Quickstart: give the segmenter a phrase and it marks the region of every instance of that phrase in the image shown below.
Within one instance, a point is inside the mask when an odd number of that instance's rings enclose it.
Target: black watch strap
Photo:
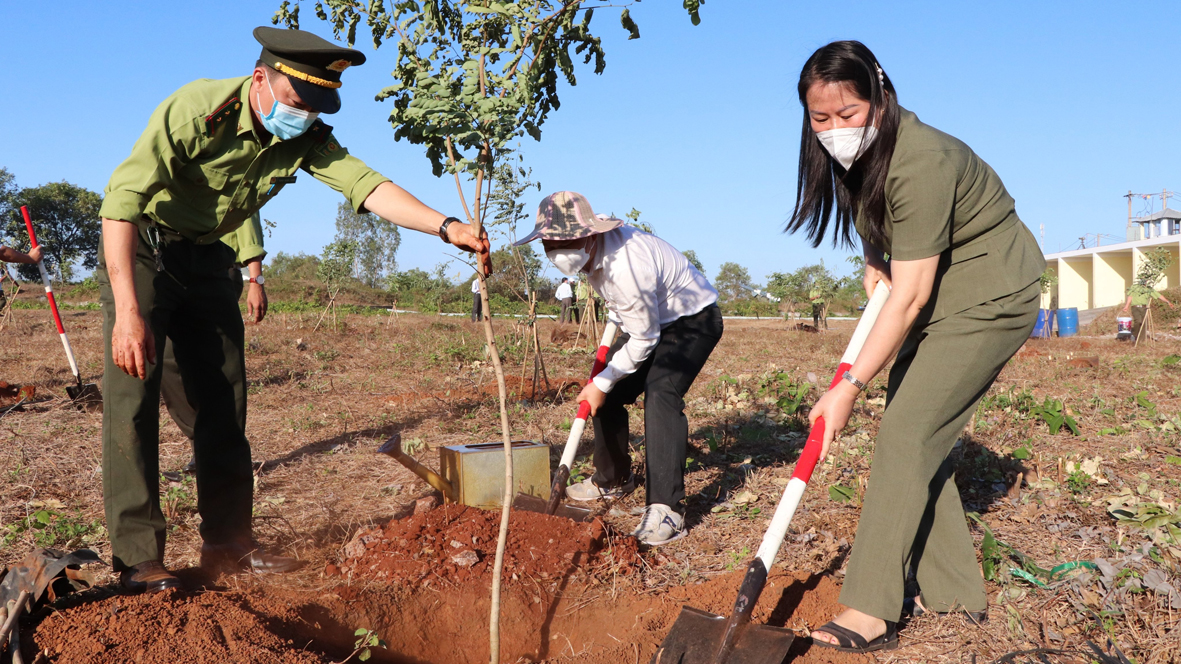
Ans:
[[[447,234],[448,227],[451,223],[461,221],[455,217],[447,217],[442,223],[438,231],[441,239],[447,244],[451,244]]]

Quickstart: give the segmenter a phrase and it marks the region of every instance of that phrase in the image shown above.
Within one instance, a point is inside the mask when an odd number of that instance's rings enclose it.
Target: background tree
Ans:
[[[12,204],[18,191],[15,181],[15,176],[5,168],[0,167],[0,220],[6,220],[10,219],[14,209]],[[0,239],[3,239],[7,233],[6,223],[5,225],[0,226]]]
[[[69,281],[73,279],[76,264],[88,270],[98,267],[98,244],[101,234],[101,222],[99,214],[102,198],[98,193],[63,181],[12,191],[11,175],[5,170],[3,175],[9,178],[8,183],[0,183],[0,189],[7,188],[7,192],[0,192],[4,196],[6,209],[4,232],[14,248],[27,252],[31,247],[23,219],[19,212],[20,205],[27,206],[35,227],[39,242],[43,247],[45,267],[60,281]],[[22,265],[17,268],[22,278],[31,281],[39,281],[38,267],[34,265]]]
[[[704,275],[706,274],[706,270],[694,250],[689,249],[682,252],[682,253],[691,264],[700,272]]]
[[[351,276],[356,258],[356,246],[346,240],[338,240],[326,246],[317,266],[316,275],[324,284],[329,296],[329,303],[313,331],[317,330],[324,317],[331,309],[333,320],[333,327],[335,331],[337,322],[335,301],[346,279]]]
[[[396,255],[400,245],[400,235],[397,227],[382,220],[372,213],[358,214],[347,201],[338,205],[335,240],[347,242],[353,246],[355,255],[351,275],[372,288],[377,288],[387,276],[396,271]]]
[[[790,318],[795,318],[797,306],[807,299],[807,283],[800,271],[789,273],[775,272],[768,276],[766,288],[767,292],[780,300],[780,309]]]
[[[515,230],[519,222],[530,217],[523,196],[532,189],[541,190],[541,184],[530,180],[532,170],[504,160],[495,167],[492,187],[488,200],[493,216],[489,226],[500,232],[507,240],[502,257],[493,256],[493,264],[504,287],[512,290],[515,278],[523,293],[523,300],[528,302],[530,294],[534,289],[543,265],[530,244],[519,248],[513,245],[516,239]]]
[[[719,267],[718,274],[712,282],[719,293],[719,298],[724,301],[732,301],[749,297],[755,287],[747,269],[734,262],[726,262]]]
[[[655,235],[654,227],[649,223],[640,221],[640,217],[642,212],[633,207],[625,216],[628,220],[628,224],[640,230],[650,234]]]

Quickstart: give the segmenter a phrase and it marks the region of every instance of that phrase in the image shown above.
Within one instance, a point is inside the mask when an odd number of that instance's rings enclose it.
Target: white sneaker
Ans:
[[[566,489],[567,496],[572,500],[581,501],[608,500],[618,498],[634,490],[634,481],[630,481],[619,487],[603,488],[595,484],[590,477],[580,482],[569,485]]]
[[[638,526],[632,534],[641,543],[648,546],[660,546],[680,539],[686,535],[683,526],[684,522],[683,517],[675,512],[671,507],[661,504],[653,504],[648,506]]]

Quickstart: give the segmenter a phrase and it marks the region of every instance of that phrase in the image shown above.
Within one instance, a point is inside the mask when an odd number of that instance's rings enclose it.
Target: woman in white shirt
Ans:
[[[581,501],[615,498],[636,488],[631,469],[627,407],[644,394],[647,508],[634,534],[644,545],[659,546],[684,536],[684,477],[688,432],[683,398],[724,332],[715,287],[677,250],[662,239],[623,224],[622,220],[595,215],[585,197],[573,192],[558,192],[541,201],[535,230],[517,244],[540,238],[548,257],[564,275],[585,274],[590,285],[606,300],[609,318],[624,332],[611,348],[607,367],[583,389],[577,400],[589,402],[594,420],[595,476],[567,488],[568,497]]]

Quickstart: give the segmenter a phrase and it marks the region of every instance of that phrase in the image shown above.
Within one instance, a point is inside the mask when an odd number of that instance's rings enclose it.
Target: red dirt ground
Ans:
[[[50,615],[40,623],[33,636],[39,651],[47,653],[50,661],[74,664],[96,664],[112,662],[144,664],[202,664],[208,662],[233,662],[237,664],[270,664],[276,662],[299,664],[321,664],[328,661],[323,655],[302,650],[306,643],[283,638],[271,630],[272,625],[298,621],[298,616],[292,607],[280,599],[247,598],[241,595],[205,592],[200,594],[176,593],[113,598],[83,605]]]
[[[426,512],[390,522],[384,527],[359,531],[343,551],[344,557],[339,565],[329,565],[325,574],[344,576],[351,579],[375,579],[417,587],[436,580],[445,585],[489,578],[494,560],[500,513],[461,505],[449,504]],[[511,517],[503,576],[511,581],[523,578],[550,580],[572,573],[578,575],[597,562],[597,555],[608,541],[607,531],[601,521],[577,523],[569,519],[524,511],[514,511]],[[633,539],[630,549],[622,542],[611,549],[613,559],[621,564],[621,571],[629,571],[639,563]]]
[[[174,664],[291,662],[313,664],[342,660],[352,652],[356,628],[372,629],[389,647],[373,651],[371,661],[404,664],[481,664],[487,661],[490,572],[500,513],[459,505],[448,505],[359,532],[345,548],[340,564],[328,564],[324,574],[330,583],[320,593],[271,587],[241,592],[192,592],[209,581],[195,575],[181,574],[190,590],[162,595],[97,599],[52,614],[37,626],[32,639],[47,661],[75,664],[122,662]],[[685,604],[725,616],[732,608],[743,567],[701,583],[673,588],[662,594],[635,593],[634,584],[617,585],[618,574],[629,574],[642,565],[670,564],[660,554],[641,556],[632,537],[612,537],[598,519],[587,524],[530,512],[513,512],[506,558],[501,617],[502,662],[648,663]],[[755,623],[786,627],[802,636],[837,613],[839,586],[829,575],[790,574],[777,567],[773,572],[752,617]],[[872,661],[810,646],[806,639],[796,639],[787,662],[849,664]],[[467,567],[451,559],[470,550],[478,561]]]

